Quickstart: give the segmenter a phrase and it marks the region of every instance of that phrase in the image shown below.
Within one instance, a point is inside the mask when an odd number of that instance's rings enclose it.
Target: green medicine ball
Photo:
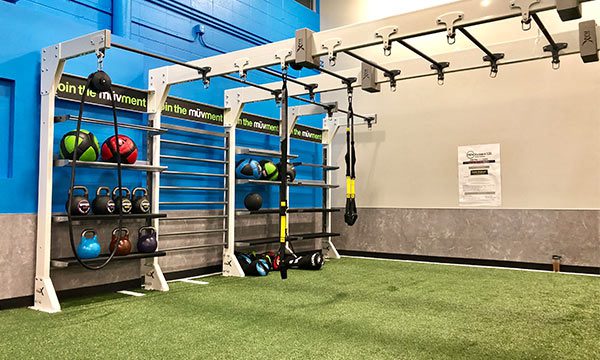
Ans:
[[[76,159],[83,161],[96,161],[100,152],[99,149],[99,144],[97,138],[89,131],[82,129],[80,131],[78,146],[76,154]],[[73,130],[65,134],[60,141],[60,157],[64,159],[72,159],[75,148],[77,130]]]
[[[278,179],[278,169],[276,165],[271,161],[267,160],[263,160],[259,162],[263,170],[261,178],[264,180],[277,181]]]

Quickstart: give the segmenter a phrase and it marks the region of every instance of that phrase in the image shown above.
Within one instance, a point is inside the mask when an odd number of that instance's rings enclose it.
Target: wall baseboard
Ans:
[[[548,271],[552,272],[552,264],[545,264],[513,261],[484,259],[462,258],[433,256],[406,254],[375,252],[369,252],[346,250],[338,250],[340,255],[365,257],[398,260],[404,260],[425,262],[450,264],[471,265],[521,269]],[[571,265],[563,265],[561,267],[561,272],[590,274],[600,275],[600,267],[595,267]]]
[[[139,289],[142,285],[142,278],[108,284],[58,291],[57,294],[60,300],[78,297],[90,296],[125,290]],[[221,265],[200,268],[175,272],[165,273],[165,279],[170,280],[216,273],[222,271]],[[33,295],[0,300],[0,310],[32,306],[34,302]]]

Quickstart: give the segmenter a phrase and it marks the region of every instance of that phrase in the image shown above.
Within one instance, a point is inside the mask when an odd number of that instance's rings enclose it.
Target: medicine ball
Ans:
[[[287,180],[290,182],[294,181],[296,176],[296,172],[295,168],[291,163],[287,163],[286,176],[287,174]],[[277,166],[280,170],[279,173],[282,174],[283,172],[282,167],[280,163],[278,163]],[[281,179],[281,174],[279,177],[280,181]]]
[[[249,276],[264,276],[268,275],[269,271],[269,266],[266,261],[262,259],[258,259],[251,262],[248,266],[246,270],[244,270],[245,274]]]
[[[259,162],[255,160],[251,159],[244,159],[239,161],[236,165],[236,177],[240,179],[253,179],[257,180],[261,178],[262,168]]]
[[[81,129],[80,132],[76,155],[76,160],[87,161],[96,161],[100,152],[99,149],[100,149],[97,138],[89,131]],[[72,159],[75,146],[77,131],[73,130],[65,134],[60,141],[60,157],[64,159]]]
[[[279,175],[277,166],[271,161],[269,160],[262,160],[259,164],[261,165],[262,169],[261,179],[266,180],[273,181],[277,181]]]
[[[255,211],[259,210],[262,206],[263,200],[261,195],[257,193],[250,193],[245,197],[244,202],[245,207],[250,211]]]
[[[132,139],[127,136],[123,135],[119,135],[119,147],[121,158],[122,163],[130,164],[134,164],[136,162],[138,154],[138,149],[136,145]],[[114,135],[110,137],[103,143],[101,151],[102,159],[103,161],[116,163],[117,161],[116,139]]]
[[[292,268],[307,270],[319,270],[323,267],[324,263],[324,258],[320,252],[315,252],[311,254],[298,257],[294,257],[294,256],[286,258],[287,267]]]

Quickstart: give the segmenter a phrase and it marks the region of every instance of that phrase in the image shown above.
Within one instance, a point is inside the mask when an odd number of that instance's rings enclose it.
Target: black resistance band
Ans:
[[[119,247],[117,243],[108,259],[100,265],[96,266],[89,265],[83,261],[77,253],[74,237],[73,228],[73,223],[71,211],[73,200],[73,194],[76,172],[76,161],[79,154],[78,144],[80,140],[81,126],[84,107],[88,89],[97,93],[109,92],[112,105],[115,141],[116,145],[117,172],[119,195],[122,191],[122,166],[118,133],[118,125],[115,100],[112,89],[112,83],[110,77],[103,70],[99,70],[88,76],[80,103],[77,123],[75,144],[71,166],[71,174],[67,212],[69,227],[69,234],[71,249],[77,261],[85,268],[91,270],[99,270],[105,267],[114,257]],[[118,239],[121,239],[123,230],[122,226],[123,214],[118,208]]]

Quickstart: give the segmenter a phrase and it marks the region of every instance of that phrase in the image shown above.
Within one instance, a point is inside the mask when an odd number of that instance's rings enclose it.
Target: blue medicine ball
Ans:
[[[262,168],[259,162],[255,160],[251,159],[244,159],[239,161],[236,165],[236,177],[239,179],[253,179],[257,180],[261,178],[262,172]]]

